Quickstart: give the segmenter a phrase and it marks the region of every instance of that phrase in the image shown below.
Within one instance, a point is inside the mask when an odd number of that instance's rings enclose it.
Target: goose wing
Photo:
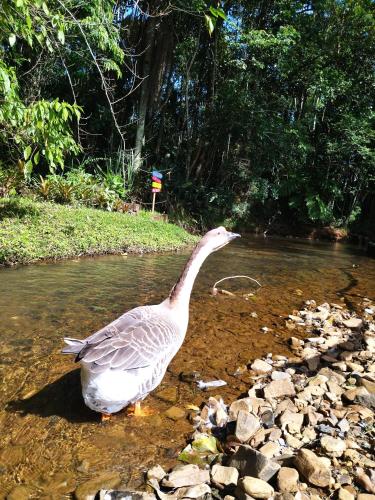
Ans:
[[[109,369],[131,370],[152,365],[173,351],[174,345],[177,340],[177,332],[176,327],[172,322],[153,311],[142,307],[130,311],[83,341],[77,353],[76,361],[81,361],[90,365],[90,371],[99,372]]]

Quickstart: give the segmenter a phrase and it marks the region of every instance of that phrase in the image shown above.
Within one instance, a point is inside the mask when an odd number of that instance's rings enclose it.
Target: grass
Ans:
[[[40,260],[70,258],[83,255],[88,255],[130,252],[157,252],[175,250],[195,242],[196,238],[181,228],[172,224],[154,220],[149,212],[141,212],[137,215],[107,212],[89,208],[78,208],[43,202],[36,202],[27,198],[5,198],[0,200],[0,265],[25,264]]]

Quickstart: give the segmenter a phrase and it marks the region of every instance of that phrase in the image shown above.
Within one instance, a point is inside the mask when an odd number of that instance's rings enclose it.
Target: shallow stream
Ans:
[[[286,327],[285,318],[307,300],[344,302],[354,309],[365,295],[375,301],[375,261],[364,256],[361,250],[342,244],[319,243],[300,240],[242,238],[209,257],[201,271],[192,295],[190,325],[185,342],[172,363],[159,389],[145,400],[153,415],[141,418],[117,414],[108,424],[100,425],[98,416],[84,406],[80,392],[79,373],[72,357],[59,354],[64,336],[84,338],[135,305],[156,303],[165,298],[187,259],[189,251],[177,254],[88,258],[0,270],[0,499],[18,484],[25,484],[33,498],[68,498],[77,485],[107,471],[120,473],[123,486],[138,488],[143,482],[143,471],[157,462],[166,467],[173,464],[192,427],[187,418],[173,422],[163,414],[171,406],[185,407],[189,404],[199,404],[209,396],[196,388],[196,384],[180,380],[179,373],[199,371],[203,380],[224,379],[229,385],[215,390],[229,403],[248,388],[248,374],[235,374],[237,368],[266,353],[289,354],[286,340],[293,334]],[[214,282],[222,277],[236,274],[249,275],[262,283],[261,289],[247,280],[226,281],[220,286],[235,293],[235,297],[224,295],[211,296],[210,290]]]

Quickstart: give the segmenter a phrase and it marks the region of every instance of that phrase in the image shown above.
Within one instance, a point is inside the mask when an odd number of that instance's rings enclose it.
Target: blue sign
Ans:
[[[156,171],[153,171],[152,174],[152,176],[156,177],[160,179],[164,178],[163,177],[163,176],[160,172]]]

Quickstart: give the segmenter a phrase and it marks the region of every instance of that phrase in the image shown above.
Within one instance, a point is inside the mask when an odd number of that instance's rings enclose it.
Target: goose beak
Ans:
[[[241,237],[241,235],[237,233],[234,233],[230,232],[229,231],[228,236],[229,241],[230,241],[236,238]]]

